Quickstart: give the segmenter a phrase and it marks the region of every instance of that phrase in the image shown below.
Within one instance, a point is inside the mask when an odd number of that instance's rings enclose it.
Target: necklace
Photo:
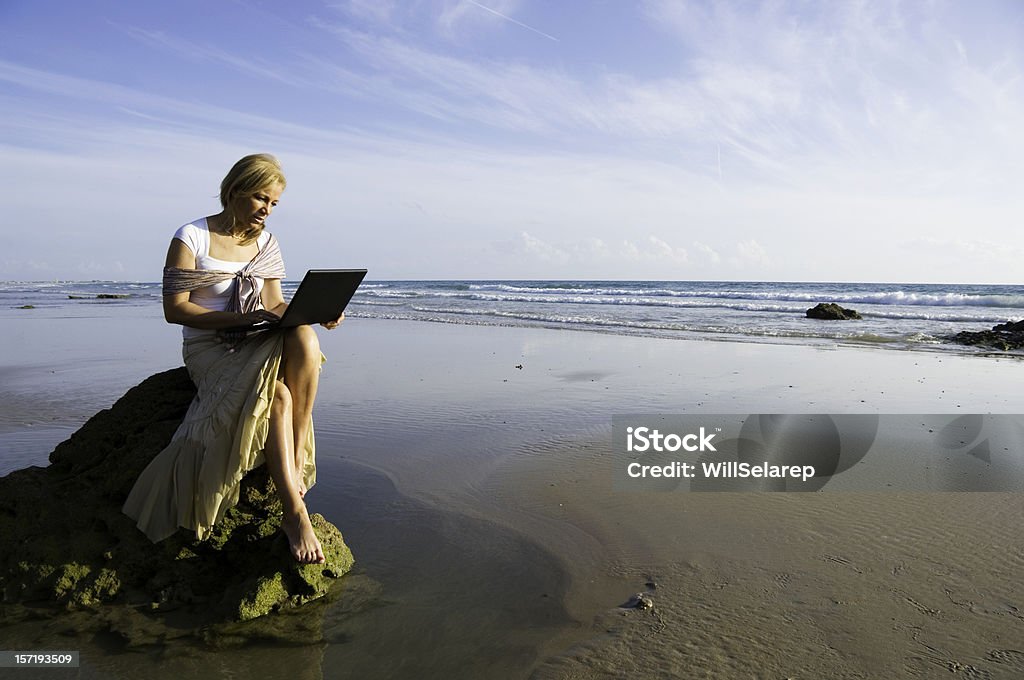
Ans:
[[[230,237],[235,240],[239,240],[243,237],[235,233],[227,223],[227,219],[219,215],[214,216],[214,220],[213,230],[218,234]]]

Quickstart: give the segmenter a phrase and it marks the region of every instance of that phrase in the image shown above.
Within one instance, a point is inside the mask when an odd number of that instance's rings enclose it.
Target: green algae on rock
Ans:
[[[264,466],[252,471],[243,479],[239,504],[227,513],[208,540],[200,541],[184,530],[157,545],[150,542],[121,511],[121,506],[141,470],[166,446],[196,392],[184,367],[153,375],[126,393],[112,408],[100,412],[52,452],[49,467],[21,469],[0,479],[0,595],[4,604],[54,603],[52,610],[97,609],[109,604],[142,607],[154,613],[187,610],[196,626],[217,622],[246,621],[302,605],[328,595],[338,578],[352,569],[353,558],[338,529],[317,513],[310,517],[326,558],[325,564],[300,565],[293,560],[280,527],[280,503]]]

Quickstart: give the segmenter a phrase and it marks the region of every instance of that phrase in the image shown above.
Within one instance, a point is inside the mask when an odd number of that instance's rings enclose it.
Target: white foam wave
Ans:
[[[583,295],[534,295],[503,293],[465,292],[437,292],[430,297],[471,302],[592,305],[675,308],[680,309],[724,309],[747,312],[792,314],[803,316],[807,308],[806,304],[785,304],[762,302],[725,301],[720,299],[662,299],[639,296],[606,296],[594,297]],[[869,310],[861,310],[863,315],[868,318],[976,323],[998,323],[1014,319],[1010,315],[997,315],[986,311],[952,313],[905,311],[878,308]],[[394,291],[367,296],[414,299],[425,299],[429,296]]]
[[[798,329],[720,324],[706,324],[670,323],[645,320],[628,320],[564,314],[547,314],[479,308],[453,308],[408,306],[405,311],[392,311],[360,309],[358,315],[371,318],[420,321],[467,325],[564,328],[586,331],[616,333],[654,337],[676,337],[717,338],[738,341],[774,341],[818,344],[822,342],[850,343],[857,345],[884,345],[900,349],[929,346],[949,347],[954,352],[957,348],[939,338],[925,333],[866,333],[862,331],[849,332],[840,326],[830,325]]]
[[[592,297],[584,295],[535,295],[457,292],[438,292],[431,297],[480,302],[515,303],[598,305],[685,308],[725,308],[743,311],[798,312],[802,314],[806,309],[802,306],[755,303],[727,303],[711,300],[675,300],[655,299],[639,296],[618,296]]]
[[[364,297],[393,298],[417,298],[424,297],[425,293],[417,291],[403,290],[392,290],[372,289],[364,291],[360,290],[360,295]]]
[[[450,318],[435,315],[482,317],[539,322],[558,326],[565,325],[573,327],[584,326],[611,328],[626,328],[641,331],[661,331],[785,338],[822,338],[866,342],[900,342],[902,337],[858,332],[844,332],[820,326],[812,329],[788,329],[726,324],[696,324],[639,320],[612,319],[601,317],[555,314],[541,314],[518,311],[513,312],[496,309],[477,309],[425,307],[412,306],[410,310],[428,315],[425,320],[442,320],[451,322]],[[423,318],[411,315],[407,318]]]
[[[399,301],[371,300],[373,301],[362,300],[355,296],[349,303],[349,305],[364,306],[393,307],[400,307],[405,305],[406,303]]]
[[[490,291],[533,294],[554,297],[568,293],[582,295],[605,296],[618,296],[627,295],[647,297],[700,298],[811,303],[831,301],[836,303],[883,305],[918,306],[970,306],[1016,308],[1024,309],[1024,295],[1014,294],[973,294],[953,292],[942,292],[930,293],[899,290],[872,292],[846,292],[823,290],[794,290],[770,291],[729,289],[725,290],[709,290],[635,287],[578,287],[520,286],[496,283],[492,284],[470,284],[469,289],[475,291]]]

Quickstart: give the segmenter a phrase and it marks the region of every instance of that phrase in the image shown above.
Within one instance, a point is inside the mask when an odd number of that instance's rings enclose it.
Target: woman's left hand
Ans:
[[[339,318],[333,321],[321,323],[321,326],[329,330],[332,330],[336,328],[344,321],[345,317],[343,312],[339,317]]]

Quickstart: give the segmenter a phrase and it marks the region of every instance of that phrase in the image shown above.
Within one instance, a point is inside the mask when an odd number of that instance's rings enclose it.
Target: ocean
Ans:
[[[669,338],[821,345],[854,344],[900,349],[969,352],[979,351],[949,342],[949,337],[963,330],[985,330],[995,324],[1024,318],[1024,286],[939,284],[727,282],[690,281],[366,281],[346,312],[351,317],[409,320],[458,324],[551,328]],[[10,310],[26,305],[75,316],[99,311],[94,305],[160,305],[159,282],[56,281],[52,282],[0,282],[0,305]],[[862,313],[862,321],[831,322],[807,319],[804,311],[820,302],[834,302]],[[283,282],[286,297],[294,292],[298,281]]]

